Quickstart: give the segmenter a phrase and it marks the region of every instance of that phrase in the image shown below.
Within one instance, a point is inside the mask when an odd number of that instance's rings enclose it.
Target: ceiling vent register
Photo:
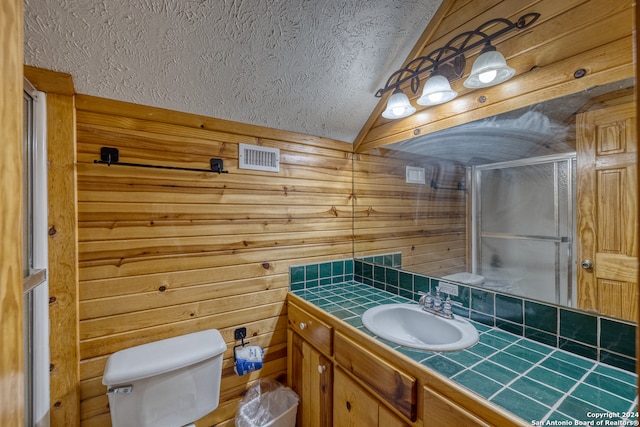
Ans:
[[[239,144],[239,169],[245,169],[274,172],[279,172],[280,154],[279,149],[275,148],[244,144]]]

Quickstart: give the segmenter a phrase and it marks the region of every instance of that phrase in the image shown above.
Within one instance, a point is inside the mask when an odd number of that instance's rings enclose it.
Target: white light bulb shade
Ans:
[[[464,81],[463,85],[468,88],[478,88],[489,87],[503,82],[509,79],[515,74],[515,70],[507,65],[504,56],[496,50],[492,50],[481,54],[476,60],[473,65],[469,77]]]
[[[431,106],[445,103],[457,97],[457,92],[453,91],[447,78],[441,75],[433,75],[425,83],[421,97],[416,102],[420,105],[427,106]]]
[[[388,101],[386,110],[382,113],[382,117],[389,119],[397,119],[407,117],[414,113],[417,110],[410,103],[409,98],[401,91],[395,91],[391,96]]]

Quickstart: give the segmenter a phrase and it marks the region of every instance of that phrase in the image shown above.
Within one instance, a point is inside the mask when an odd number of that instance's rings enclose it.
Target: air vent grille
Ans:
[[[279,172],[279,149],[275,148],[251,145],[247,144],[239,144],[239,168],[244,169]]]

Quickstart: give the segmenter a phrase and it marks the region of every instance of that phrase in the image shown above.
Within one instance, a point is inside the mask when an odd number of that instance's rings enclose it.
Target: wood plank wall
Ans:
[[[16,0],[3,1],[0,17],[0,125],[2,154],[0,160],[0,229],[0,322],[2,329],[0,336],[0,426],[23,426],[23,373],[23,314],[22,217],[22,113],[23,87],[22,64],[23,60],[22,1]]]
[[[48,249],[49,263],[47,271],[49,286],[49,321],[50,335],[56,339],[50,339],[50,425],[79,426],[78,301],[77,240],[76,157],[75,116],[74,95],[75,91],[72,78],[67,74],[25,66],[24,75],[35,88],[46,93],[47,132],[48,194]]]
[[[402,253],[402,267],[414,272],[441,276],[467,270],[467,200],[470,196],[467,191],[453,190],[460,183],[466,186],[465,168],[457,163],[386,149],[374,149],[365,154],[357,154],[354,159],[354,253],[356,257],[398,252]],[[406,184],[406,165],[425,168],[425,184]],[[439,189],[431,188],[430,180],[434,180]]]
[[[542,14],[530,29],[508,33],[494,44],[516,71],[516,76],[505,83],[485,89],[473,90],[464,88],[462,79],[452,82],[452,88],[460,94],[454,101],[435,107],[419,107],[415,114],[404,119],[390,121],[380,116],[382,105],[375,111],[355,143],[357,153],[366,153],[369,149],[412,138],[418,133],[422,135],[576,92],[594,86],[634,77],[633,54],[633,2],[629,0],[568,0],[560,2],[553,0],[484,0],[480,1],[458,0],[444,2],[436,18],[441,21],[431,23],[435,28],[427,29],[423,50],[417,50],[415,56],[425,55],[443,46],[455,36],[465,31],[470,31],[493,18],[505,18],[515,21],[524,14],[534,12]],[[468,54],[464,76],[468,75],[472,64],[479,52]],[[574,71],[584,68],[587,73],[583,78],[574,78]],[[410,90],[404,92],[414,101],[420,94],[412,96]]]
[[[259,377],[283,378],[286,374],[286,299],[289,265],[352,257],[351,179],[351,144],[79,95],[77,99],[77,142],[79,255],[80,413],[82,426],[110,426],[106,389],[101,383],[106,358],[115,351],[160,339],[211,328],[219,329],[228,345],[224,358],[220,407],[197,425],[232,425],[238,402],[244,390]],[[264,369],[240,378],[233,373],[233,330],[245,325],[250,342],[266,349]],[[281,160],[279,174],[238,169],[238,142],[280,148]],[[209,158],[222,158],[228,174],[154,169],[96,164],[102,146],[118,148],[121,162],[208,168]]]
[[[50,425],[74,427],[79,425],[78,301],[77,242],[76,158],[74,87],[71,75],[25,66],[24,75],[38,91],[46,92],[48,185],[48,249],[49,263],[47,271],[49,286],[49,320],[50,336],[56,339],[50,339]]]

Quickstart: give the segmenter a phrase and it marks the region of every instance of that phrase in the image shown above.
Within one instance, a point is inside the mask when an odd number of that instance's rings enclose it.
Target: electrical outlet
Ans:
[[[439,285],[439,289],[440,293],[444,293],[449,295],[452,296],[458,296],[458,286],[454,284],[440,281]]]

